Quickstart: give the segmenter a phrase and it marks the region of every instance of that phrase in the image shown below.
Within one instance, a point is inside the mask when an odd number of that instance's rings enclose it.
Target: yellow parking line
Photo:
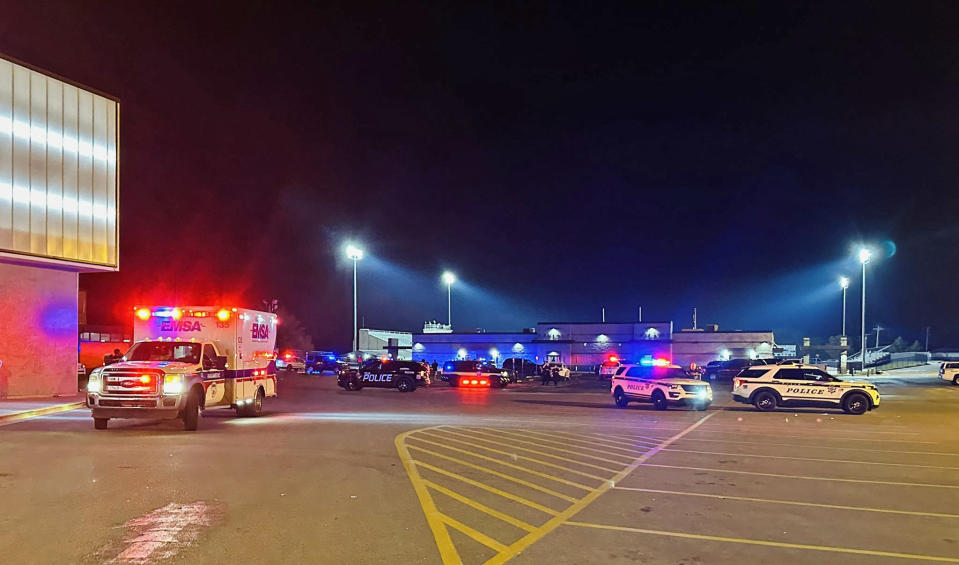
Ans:
[[[552,516],[558,515],[558,511],[553,509],[539,504],[522,497],[496,488],[469,478],[446,470],[432,465],[423,461],[413,459],[413,461],[416,465],[437,473],[460,481],[470,485],[530,507]]]
[[[429,487],[473,508],[529,532],[535,531],[536,527],[523,521],[508,515],[468,498],[429,480],[424,480],[424,483]]]
[[[548,440],[563,445],[570,446],[569,442],[574,441],[580,443],[584,443],[589,445],[602,447],[604,453],[631,458],[646,452],[642,450],[630,449],[612,446],[590,441],[586,439],[578,439],[574,437],[560,436],[553,432],[548,433],[529,430],[525,430],[525,433],[540,436],[546,436],[550,438],[558,438],[564,440],[561,442],[554,439]],[[615,450],[629,452],[631,455],[616,453],[608,450]],[[571,446],[578,448],[581,446]]]
[[[408,448],[423,452],[440,458],[452,461],[461,465],[481,471],[522,485],[570,502],[575,502],[577,499],[542,486],[498,472],[488,468],[477,465],[418,446],[410,445]]]
[[[772,547],[790,549],[798,549],[893,558],[942,562],[959,563],[959,558],[890,552],[874,550],[815,545],[729,537],[656,530],[569,521],[566,525],[635,533],[691,539]]]
[[[723,443],[746,444],[759,445],[777,447],[793,447],[823,449],[876,452],[885,453],[917,455],[942,456],[959,457],[959,453],[932,452],[877,449],[873,448],[853,447],[831,446],[807,444],[799,444],[789,443],[789,444],[753,441],[715,439],[684,437],[682,442],[700,442]]]
[[[538,464],[580,475],[600,481],[606,480],[610,477],[602,477],[573,469],[538,459],[524,456],[513,453],[484,446],[476,443],[435,434],[430,433],[425,435],[436,438],[459,443],[488,451],[537,463]]]
[[[456,432],[444,426],[441,431],[466,437],[479,441],[483,441],[510,448],[541,455],[583,466],[589,467],[615,474],[620,469],[611,469],[577,460],[556,455],[546,452],[518,446],[509,441],[499,440],[495,441]],[[467,430],[472,432],[477,433],[477,430]],[[530,442],[524,442],[536,445],[538,444]],[[610,460],[605,460],[610,462],[617,463]],[[567,451],[565,450],[556,450],[559,451]],[[625,465],[625,462],[620,465]],[[587,455],[585,457],[592,457]],[[602,460],[601,458],[594,458]]]
[[[535,442],[517,439],[509,438],[512,441],[549,448],[557,451],[580,455],[594,459],[625,466],[629,464],[629,461],[618,461],[589,455],[580,451],[591,451],[604,454],[615,457],[627,458],[632,460],[633,456],[622,454],[614,453],[596,449],[582,447],[578,447],[578,451],[574,451],[562,448],[552,447],[548,445],[543,445],[542,442],[556,444],[571,448],[570,444],[551,440],[539,439]],[[511,436],[517,435],[524,436],[503,430],[490,430],[500,434],[507,434]]]
[[[444,523],[458,530],[478,542],[500,552],[506,550],[507,546],[480,532],[446,515],[442,515],[439,519]]]
[[[410,432],[404,432],[395,438],[394,443],[413,486],[415,492],[427,519],[428,524],[433,534],[444,565],[457,565],[462,563],[457,552],[447,529],[440,520],[443,516],[436,507],[404,442]]]
[[[911,511],[850,506],[792,501],[774,499],[758,498],[694,492],[676,491],[630,487],[618,487],[614,489],[619,490],[699,497],[728,500],[801,506],[845,510],[872,512],[929,517],[950,518],[959,518],[957,514]]]
[[[671,448],[664,450],[679,453],[708,454],[713,455],[750,457],[774,459],[782,459],[808,461],[851,464],[892,466],[927,469],[948,470],[959,470],[959,467],[937,466],[914,464],[849,460],[822,458],[812,458],[791,456],[769,455],[741,453],[705,451],[694,450],[676,449]]]
[[[506,549],[487,561],[487,565],[499,565],[513,558],[534,543],[554,530],[611,488],[639,466],[644,465],[649,458],[655,455],[663,448],[694,430],[718,412],[708,414],[691,425],[684,430],[665,440],[663,444],[652,449],[638,458],[611,480],[603,483],[598,487],[541,526],[537,531],[526,535],[513,543]]]
[[[429,440],[423,439],[417,436],[412,436],[408,439],[425,443],[480,459],[492,462],[507,467],[522,471],[533,475],[587,491],[591,490],[593,487],[556,477],[546,473],[542,473],[519,465],[515,465],[501,460],[476,453]]]
[[[643,466],[650,467],[705,471],[721,473],[728,473],[781,478],[855,483],[868,484],[879,484],[897,486],[910,486],[955,489],[959,489],[959,485],[942,485],[938,484],[885,481],[853,479],[792,475],[735,470],[672,465],[654,464],[647,464]]]

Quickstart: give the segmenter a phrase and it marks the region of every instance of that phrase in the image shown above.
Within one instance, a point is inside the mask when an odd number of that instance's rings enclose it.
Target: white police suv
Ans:
[[[626,407],[631,401],[652,402],[654,409],[665,410],[671,405],[685,405],[698,410],[705,410],[711,403],[713,398],[710,384],[697,379],[689,378],[682,368],[662,359],[649,360],[645,359],[639,364],[628,364],[620,366],[611,377],[611,394],[617,407]]]
[[[785,365],[756,366],[743,370],[733,380],[732,397],[735,401],[754,405],[759,411],[771,411],[779,407],[824,407],[841,408],[847,413],[860,415],[880,405],[880,397],[877,387],[866,382],[843,381],[813,365],[789,364]]]

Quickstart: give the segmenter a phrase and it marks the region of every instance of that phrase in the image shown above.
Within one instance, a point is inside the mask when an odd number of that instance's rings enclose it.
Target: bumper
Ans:
[[[178,418],[183,396],[178,395],[168,395],[150,396],[133,398],[129,397],[107,396],[87,393],[86,404],[91,410],[94,418],[127,418],[172,419]]]
[[[671,399],[667,400],[670,405],[691,407],[699,407],[706,408],[710,406],[712,402],[712,398],[705,399],[701,398],[690,397],[676,400]]]
[[[747,404],[749,404],[749,399],[746,397],[741,396],[736,394],[732,394],[732,400],[736,402]]]

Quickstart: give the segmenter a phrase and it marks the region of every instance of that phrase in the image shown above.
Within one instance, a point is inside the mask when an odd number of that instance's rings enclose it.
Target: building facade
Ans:
[[[75,394],[77,390],[78,344],[78,273],[118,270],[118,203],[119,101],[0,55],[0,398]]]

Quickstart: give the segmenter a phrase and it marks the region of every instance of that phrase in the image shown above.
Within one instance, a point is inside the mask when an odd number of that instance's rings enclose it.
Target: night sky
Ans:
[[[218,303],[257,307],[261,298],[275,297],[310,328],[317,346],[346,347],[351,339],[351,271],[341,246],[352,239],[368,252],[359,265],[360,312],[369,327],[408,329],[447,315],[442,269],[455,270],[453,317],[457,329],[515,330],[542,321],[598,321],[603,305],[610,321],[633,321],[640,305],[647,320],[671,320],[688,327],[692,307],[698,307],[700,324],[719,323],[722,329],[775,329],[780,343],[840,333],[840,274],[851,276],[849,334],[858,334],[860,278],[854,246],[868,242],[879,255],[867,272],[867,324],[889,328],[882,336],[918,339],[930,325],[933,348],[959,345],[957,286],[959,197],[959,45],[955,33],[959,7],[951,3],[765,3],[734,9],[674,2],[566,5],[551,3],[468,8],[452,4],[285,6],[273,2],[241,3],[35,2],[5,1],[0,22],[0,52],[120,97],[121,105],[121,272],[82,276],[93,323],[129,322],[133,303]]]

